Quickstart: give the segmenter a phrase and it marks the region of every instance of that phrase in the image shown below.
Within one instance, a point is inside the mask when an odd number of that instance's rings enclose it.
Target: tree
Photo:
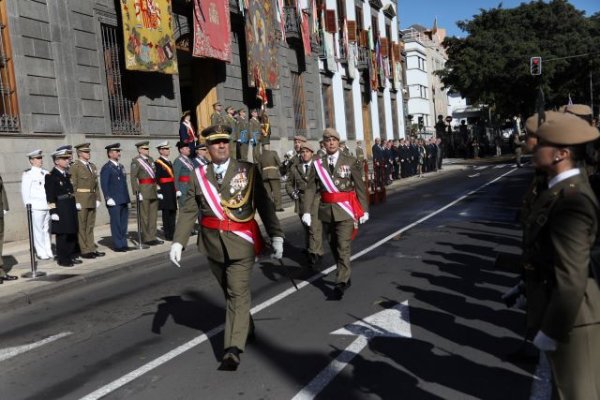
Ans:
[[[595,71],[597,82],[594,89],[596,106],[600,89],[600,71],[597,52],[598,39],[600,35],[600,13],[588,18],[565,0],[553,0],[547,3],[543,1],[524,3],[515,8],[504,10],[501,6],[487,10],[483,9],[471,19],[457,22],[458,27],[469,34],[464,38],[448,37],[444,41],[448,56],[445,69],[439,72],[442,81],[447,88],[460,93],[473,102],[493,105],[497,112],[506,116],[520,114],[527,116],[534,111],[537,88],[541,85],[545,91],[547,106],[566,105],[569,93],[575,102],[589,103],[589,68]],[[542,56],[543,68],[541,76],[530,76],[529,61],[531,56]],[[587,54],[593,55],[549,61],[545,60]]]

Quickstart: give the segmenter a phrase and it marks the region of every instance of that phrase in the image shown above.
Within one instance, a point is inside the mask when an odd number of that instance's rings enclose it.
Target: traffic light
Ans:
[[[541,75],[542,73],[542,57],[536,56],[530,58],[530,72],[532,76]]]
[[[424,120],[423,116],[419,116],[418,119],[418,125],[419,127],[423,127],[424,125]]]

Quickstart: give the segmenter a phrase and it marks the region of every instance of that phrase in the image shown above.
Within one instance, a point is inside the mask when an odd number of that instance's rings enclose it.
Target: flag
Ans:
[[[572,99],[570,95],[570,92],[568,95],[568,105],[573,105],[573,103]]]
[[[194,57],[211,58],[227,62],[231,62],[232,51],[230,34],[231,29],[228,0],[212,0],[209,2],[202,0],[194,0],[194,8],[193,12],[194,22],[194,33],[192,54]]]
[[[256,86],[259,93],[265,89],[279,89],[278,46],[276,42],[275,34],[278,28],[275,21],[275,8],[270,0],[250,0],[247,9],[245,21],[247,68],[247,75],[249,86]]]

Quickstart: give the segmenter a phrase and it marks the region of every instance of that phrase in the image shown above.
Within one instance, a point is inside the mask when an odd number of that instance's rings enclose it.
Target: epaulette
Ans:
[[[27,169],[22,172],[28,172],[32,169],[30,168]]]

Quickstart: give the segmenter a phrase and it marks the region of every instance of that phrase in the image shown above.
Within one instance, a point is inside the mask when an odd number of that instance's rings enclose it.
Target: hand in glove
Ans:
[[[177,191],[176,193],[176,197],[178,198],[182,196],[182,192],[181,191]]]
[[[274,253],[271,256],[271,258],[276,259],[281,259],[283,255],[283,238],[281,237],[272,237],[271,240]]]
[[[143,201],[143,197],[141,193],[138,193],[138,197],[139,201]]]
[[[59,221],[60,219],[59,215],[57,214],[52,214],[51,216],[51,220],[54,221]]]
[[[157,197],[159,200],[163,200],[164,198],[163,194],[159,193],[158,192]]]
[[[7,214],[9,210],[3,210],[5,216]]]
[[[306,226],[310,226],[312,221],[310,213],[304,213],[301,218],[301,220]]]
[[[181,267],[180,263],[183,247],[180,243],[174,242],[173,241],[170,251],[169,255],[170,261],[178,267],[180,268]]]
[[[98,208],[100,206],[101,202],[97,200],[96,203],[96,208]]]
[[[106,203],[108,207],[109,206],[114,206],[116,205],[115,201],[111,198],[109,198]]]
[[[366,223],[369,219],[369,213],[367,212],[365,212],[363,216],[359,218],[359,223],[362,224]]]
[[[537,333],[533,341],[533,343],[539,350],[544,351],[550,352],[551,351],[555,351],[557,347],[557,342],[553,339],[546,335],[540,330]]]
[[[76,203],[76,208],[77,210],[81,210],[82,208],[81,204],[80,203]]]

